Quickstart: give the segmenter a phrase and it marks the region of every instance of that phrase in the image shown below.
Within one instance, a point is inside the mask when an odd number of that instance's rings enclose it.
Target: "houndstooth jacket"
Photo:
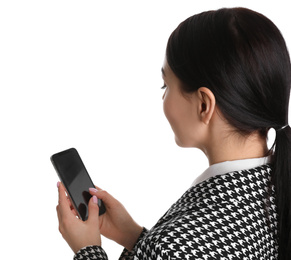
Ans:
[[[277,216],[274,193],[274,189],[270,181],[270,176],[272,169],[270,165],[263,165],[252,169],[232,172],[212,177],[188,189],[184,194],[164,215],[150,231],[144,229],[132,252],[124,250],[119,260],[125,260],[130,259],[135,260],[194,259],[222,259],[239,259],[274,260],[278,258],[277,224]],[[89,246],[82,249],[75,255],[74,259],[95,259],[106,260],[107,256],[104,250],[97,246]]]

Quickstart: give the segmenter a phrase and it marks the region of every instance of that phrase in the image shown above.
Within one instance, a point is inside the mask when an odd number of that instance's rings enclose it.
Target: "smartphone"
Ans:
[[[51,161],[61,181],[65,187],[73,205],[79,216],[83,221],[87,220],[88,216],[88,202],[92,196],[89,192],[89,188],[95,188],[95,187],[83,163],[79,154],[75,148],[70,148],[70,149],[57,153],[51,156]],[[104,214],[106,210],[102,200],[98,199],[99,211],[99,215]]]

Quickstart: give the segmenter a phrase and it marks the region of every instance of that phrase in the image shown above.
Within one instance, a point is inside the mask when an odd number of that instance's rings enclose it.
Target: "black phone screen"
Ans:
[[[79,155],[75,148],[72,148],[53,155],[51,158],[51,160],[58,174],[60,179],[64,185],[71,200],[80,217],[83,221],[87,220],[88,216],[88,203],[91,197],[89,192],[89,188],[94,188],[94,185]],[[98,199],[99,209],[99,216],[105,212],[105,208],[101,200]]]

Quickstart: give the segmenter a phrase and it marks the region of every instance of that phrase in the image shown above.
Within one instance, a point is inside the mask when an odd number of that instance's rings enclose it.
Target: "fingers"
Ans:
[[[59,219],[63,217],[61,216],[69,216],[73,214],[75,217],[76,215],[76,211],[74,210],[72,205],[68,197],[67,197],[65,189],[62,183],[58,183],[59,198],[59,202],[57,207],[57,211]]]
[[[95,185],[95,188],[98,190],[103,190],[101,188]]]
[[[68,201],[64,186],[63,185],[62,183],[59,183],[58,187],[59,195],[59,205],[61,209],[65,209],[68,207],[66,207],[67,205],[70,209],[70,203]]]
[[[94,195],[93,195],[88,204],[88,220],[87,220],[90,224],[99,226],[99,213],[98,198]]]

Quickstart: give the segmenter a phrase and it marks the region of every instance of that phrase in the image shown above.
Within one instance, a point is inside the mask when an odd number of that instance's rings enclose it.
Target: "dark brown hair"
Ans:
[[[273,148],[274,158],[274,164],[272,174],[272,182],[275,187],[278,212],[278,223],[279,259],[291,259],[291,131],[290,126],[280,129],[288,123],[288,109],[290,92],[291,70],[289,54],[284,40],[278,28],[267,18],[261,14],[244,8],[236,8],[228,9],[224,8],[216,11],[210,11],[195,15],[183,21],[171,35],[168,42],[166,53],[167,62],[174,73],[183,83],[183,91],[187,93],[195,92],[200,86],[208,87],[215,95],[217,104],[227,121],[232,125],[242,134],[249,134],[257,130],[265,137],[270,128],[276,129],[276,140]]]

